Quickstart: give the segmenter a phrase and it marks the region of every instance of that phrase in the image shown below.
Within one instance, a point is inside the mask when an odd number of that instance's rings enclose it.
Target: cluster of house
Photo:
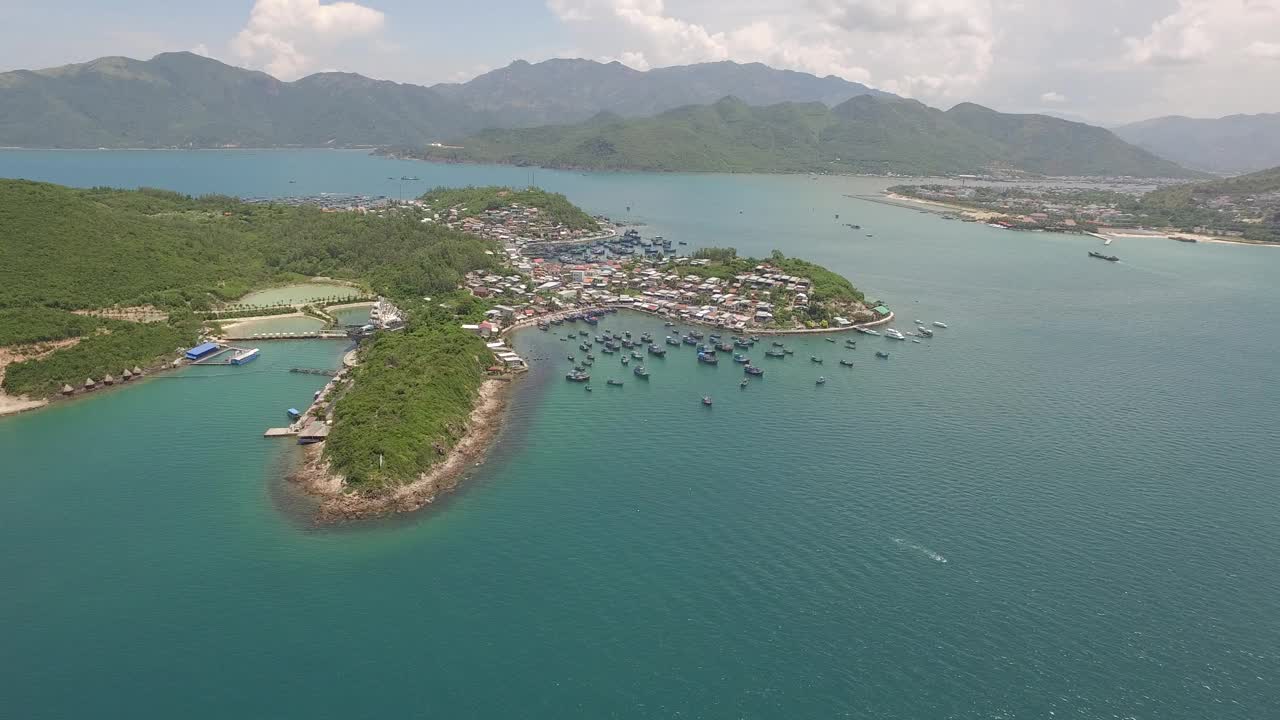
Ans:
[[[496,209],[491,209],[472,215],[464,205],[455,205],[445,210],[429,214],[423,221],[440,223],[449,228],[462,231],[506,244],[536,240],[551,240],[568,241],[586,239],[600,232],[583,229],[573,229],[553,219],[538,208],[514,203]]]
[[[789,275],[765,263],[732,278],[704,277],[676,272],[679,265],[704,266],[709,260],[679,258],[666,263],[608,260],[593,263],[571,264],[539,259],[529,262],[528,283],[520,275],[504,276],[474,272],[468,275],[463,284],[474,294],[484,297],[502,296],[511,298],[511,305],[495,305],[485,323],[465,327],[485,337],[497,335],[504,327],[579,308],[605,306],[628,307],[677,319],[735,329],[777,327],[775,315],[780,307],[789,310],[808,303],[812,285],[810,278]],[[874,319],[876,310],[851,307],[848,317],[835,317],[832,321],[841,327]]]

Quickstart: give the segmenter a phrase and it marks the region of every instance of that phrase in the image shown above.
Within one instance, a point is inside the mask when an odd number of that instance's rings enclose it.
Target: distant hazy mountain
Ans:
[[[831,109],[820,103],[785,103],[755,108],[734,97],[714,103],[675,109],[650,118],[626,118],[604,113],[582,124],[485,131],[461,140],[462,149],[432,148],[417,151],[421,156],[447,160],[499,162],[573,168],[743,172],[894,172],[907,174],[972,173],[1001,168],[1050,175],[1128,175],[1146,177],[1184,177],[1196,174],[1123,141],[1105,129],[1039,115],[1008,115],[966,102],[944,112],[915,101],[889,96],[859,95]]]
[[[879,92],[841,79],[773,69],[759,64],[712,63],[640,72],[615,63],[605,64],[582,60],[553,60],[533,65],[520,61],[465,83],[428,87],[375,80],[347,73],[323,73],[288,82],[189,53],[164,53],[146,62],[118,57],[38,71],[17,71],[0,74],[0,146],[105,147],[140,146],[418,145],[489,127],[512,127],[580,121],[604,110],[630,116],[651,114],[685,104],[710,102],[729,93],[759,104],[786,101],[840,102],[856,95]]]
[[[1114,132],[1125,140],[1189,167],[1220,173],[1235,173],[1256,171],[1280,164],[1280,113],[1250,115],[1233,115],[1215,119],[1199,119],[1177,116],[1157,118],[1115,128]]]
[[[628,117],[641,117],[688,105],[708,104],[726,96],[735,96],[750,105],[767,105],[785,102],[820,102],[831,107],[858,95],[889,95],[871,88],[833,76],[819,77],[805,73],[776,69],[757,63],[715,62],[638,71],[616,62],[606,64],[580,59],[555,59],[535,64],[518,61],[462,84],[433,86],[435,90],[475,110],[492,111],[510,119],[503,126],[516,127],[579,122],[605,111]]]

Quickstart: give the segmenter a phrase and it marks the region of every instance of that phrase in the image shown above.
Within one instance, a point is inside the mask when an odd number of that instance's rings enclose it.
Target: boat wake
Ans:
[[[934,561],[940,563],[947,563],[948,561],[943,555],[918,544],[909,543],[901,538],[893,538],[895,543],[906,548],[920,552]]]

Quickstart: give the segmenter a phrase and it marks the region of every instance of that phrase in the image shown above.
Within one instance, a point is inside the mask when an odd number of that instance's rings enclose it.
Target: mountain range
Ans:
[[[737,98],[725,98],[713,104],[682,107],[647,118],[625,118],[605,112],[581,124],[519,129],[489,129],[460,140],[457,147],[433,147],[410,154],[429,159],[610,170],[745,172],[840,172],[926,174],[1014,171],[1047,175],[1127,175],[1147,177],[1187,177],[1194,173],[1123,141],[1105,129],[1045,116],[1004,114],[967,102],[944,112],[915,101],[892,96],[859,95],[831,108],[821,103],[783,103],[755,108]]]
[[[1188,167],[1213,172],[1230,174],[1256,171],[1280,165],[1280,113],[1248,115],[1232,115],[1220,118],[1206,119],[1172,116],[1152,119],[1114,128],[1116,134],[1127,141]]]
[[[841,102],[857,95],[884,93],[831,76],[825,78],[753,64],[717,62],[639,72],[615,62],[606,64],[584,60],[551,60],[536,64],[518,61],[464,83],[428,87],[375,80],[351,73],[318,73],[290,82],[186,52],[163,53],[146,62],[118,56],[43,70],[0,73],[0,146],[61,147],[284,146],[330,146],[424,144],[487,128],[578,122],[606,110],[626,116],[648,115],[691,103],[708,103],[732,93],[755,105],[791,101]]]
[[[638,71],[619,64],[580,60],[518,61],[465,83],[424,86],[377,80],[350,73],[324,72],[289,82],[191,53],[164,53],[145,61],[116,57],[42,70],[0,73],[0,146],[47,147],[392,146],[418,148],[462,138],[471,158],[581,167],[756,171],[975,172],[995,168],[1047,174],[1126,174],[1142,176],[1185,176],[1186,170],[1125,143],[1104,129],[1041,115],[1008,115],[965,102],[945,112],[846,80],[733,62],[718,62]]]

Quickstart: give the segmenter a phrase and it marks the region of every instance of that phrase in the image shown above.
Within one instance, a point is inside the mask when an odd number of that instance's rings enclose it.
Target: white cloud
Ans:
[[[1173,13],[1155,22],[1146,36],[1125,38],[1125,42],[1128,47],[1127,59],[1139,64],[1176,64],[1196,62],[1206,57],[1216,47],[1209,28],[1215,10],[1214,3],[1203,0],[1181,0],[1179,8]]]
[[[1045,103],[1053,103],[1057,104],[1066,102],[1067,98],[1063,94],[1053,91],[1049,91],[1040,95],[1040,100]]]
[[[1255,41],[1245,48],[1245,54],[1253,58],[1266,59],[1280,59],[1280,43],[1259,41]]]
[[[383,12],[352,2],[323,3],[318,0],[255,0],[247,25],[231,41],[232,54],[241,62],[264,70],[282,79],[292,79],[315,69],[334,48],[353,39],[375,38],[384,28],[385,18]]]
[[[831,74],[901,93],[931,99],[960,98],[981,82],[991,68],[994,38],[992,0],[737,0],[730,13],[719,0],[546,0],[549,9],[573,34],[575,42],[591,56],[620,60],[636,69],[719,60],[751,61],[823,75]]]

